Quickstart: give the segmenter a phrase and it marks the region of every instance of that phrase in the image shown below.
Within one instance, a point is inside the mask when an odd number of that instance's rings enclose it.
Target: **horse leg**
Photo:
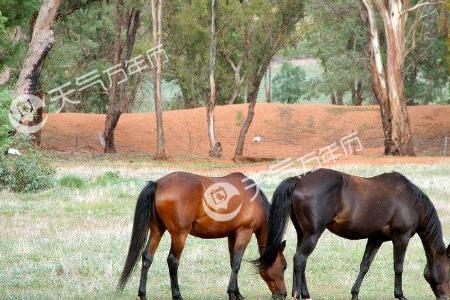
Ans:
[[[360,266],[360,270],[357,278],[352,288],[351,292],[352,296],[352,300],[357,300],[359,293],[361,285],[365,276],[368,271],[375,256],[382,243],[381,241],[374,239],[369,238],[367,242],[364,254]]]
[[[395,298],[402,300],[406,300],[406,298],[403,294],[402,285],[402,276],[404,259],[410,237],[410,233],[393,238],[394,254],[394,260],[395,282],[395,287],[394,294]]]
[[[229,300],[243,300],[244,298],[240,293],[238,286],[238,275],[240,268],[242,259],[245,251],[251,238],[253,232],[250,230],[238,230],[237,232],[228,238],[228,243],[230,255],[231,274],[229,284],[227,291],[229,295]]]
[[[142,254],[142,265],[140,281],[138,295],[141,300],[146,300],[146,293],[147,279],[148,271],[152,263],[154,255],[162,237],[164,233],[165,229],[160,228],[160,227],[156,225],[151,227],[150,232],[150,237],[145,249]]]
[[[171,283],[172,297],[175,300],[183,300],[179,289],[178,278],[178,270],[180,258],[185,245],[186,240],[188,235],[188,232],[183,233],[171,234],[172,241],[171,244],[171,248],[167,260],[168,265],[169,269]]]
[[[321,229],[320,231],[312,234],[304,233],[303,239],[298,243],[295,255],[294,256],[294,284],[293,295],[292,295],[294,299],[309,299],[310,297],[309,292],[307,286],[305,273],[307,260],[309,256],[314,250],[321,235],[324,229]]]

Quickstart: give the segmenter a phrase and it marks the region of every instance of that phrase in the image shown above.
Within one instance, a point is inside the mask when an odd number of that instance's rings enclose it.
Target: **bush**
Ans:
[[[34,148],[31,142],[30,136],[17,134],[8,142],[8,146],[19,149],[21,152],[21,156],[4,156],[3,151],[0,154],[0,189],[9,189],[15,192],[30,192],[42,190],[51,187],[54,181],[55,170],[48,162],[42,152]]]
[[[290,103],[294,103],[300,100],[301,96],[305,94],[305,81],[306,77],[305,73],[302,69],[298,67],[292,66],[290,64],[284,63],[281,68],[280,72],[274,77],[273,82],[273,98],[277,101]]]
[[[9,119],[9,112],[10,106],[12,99],[12,94],[10,91],[4,90],[0,92],[0,149],[4,147],[9,141],[9,132],[11,129],[11,127]]]
[[[85,187],[87,183],[85,179],[81,177],[74,175],[66,175],[59,179],[59,184],[61,187],[72,188],[81,189]]]
[[[100,176],[95,179],[95,184],[102,186],[110,185],[119,183],[121,179],[120,172],[116,171],[117,172],[109,171],[104,174]]]

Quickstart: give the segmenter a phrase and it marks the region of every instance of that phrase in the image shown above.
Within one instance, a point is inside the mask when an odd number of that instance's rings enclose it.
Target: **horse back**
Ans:
[[[415,199],[410,190],[407,179],[400,174],[394,172],[368,178],[342,174],[342,185],[336,209],[335,215],[332,221],[329,225],[330,230],[339,235],[349,238],[357,239],[375,236],[386,239],[390,239],[395,234],[405,233],[409,231],[413,234],[417,228],[419,216],[416,206],[414,204]]]

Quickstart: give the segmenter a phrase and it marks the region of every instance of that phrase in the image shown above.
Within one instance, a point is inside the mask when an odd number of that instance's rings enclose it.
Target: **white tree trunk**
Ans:
[[[214,112],[216,101],[215,69],[216,53],[216,0],[211,0],[211,39],[210,50],[209,57],[210,55],[209,72],[210,96],[207,105],[207,113],[208,131],[208,135],[210,143],[210,150],[209,155],[213,157],[219,157],[222,155],[221,150],[221,146],[216,137],[215,132],[215,119]]]
[[[384,132],[385,136],[385,154],[404,155],[414,155],[413,143],[404,89],[403,74],[403,67],[406,53],[405,48],[405,30],[407,15],[409,4],[409,0],[361,0],[367,13],[366,22],[368,26],[369,38],[369,56],[370,60],[369,64],[373,90],[380,106]],[[376,7],[382,18],[386,42],[386,53],[387,59],[385,68],[381,51],[374,6]]]
[[[161,73],[162,69],[161,56],[161,52],[157,51],[155,54],[154,79],[154,95],[155,107],[157,126],[157,152],[155,158],[158,159],[166,159],[167,157],[165,151],[165,142],[163,126],[163,114],[161,94]],[[153,38],[155,46],[162,46],[162,0],[151,0],[152,10]]]
[[[385,0],[376,0],[377,7],[382,17],[386,39],[387,55],[387,60],[386,67],[389,103],[391,114],[391,136],[397,152],[401,155],[414,155],[413,142],[404,88],[403,71],[406,50],[405,47],[406,22],[408,14],[409,4],[409,0],[389,0],[389,5],[387,6]]]

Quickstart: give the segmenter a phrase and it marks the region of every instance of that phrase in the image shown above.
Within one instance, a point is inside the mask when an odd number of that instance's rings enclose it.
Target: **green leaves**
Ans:
[[[12,92],[7,90],[2,90],[4,91],[0,91],[0,149],[4,149],[2,148],[8,143],[9,139],[9,132],[11,129],[11,125],[9,119],[9,112],[10,106],[12,99]]]
[[[53,185],[54,181],[55,170],[47,161],[43,154],[35,149],[30,148],[25,150],[21,149],[23,155],[17,156],[3,156],[3,153],[0,154],[0,189],[9,189],[14,192],[33,192],[49,188]]]
[[[305,92],[305,80],[306,76],[304,71],[300,67],[296,67],[289,65],[291,64],[284,63],[281,68],[280,72],[274,77],[273,82],[273,98],[280,102],[294,103],[300,99]]]

